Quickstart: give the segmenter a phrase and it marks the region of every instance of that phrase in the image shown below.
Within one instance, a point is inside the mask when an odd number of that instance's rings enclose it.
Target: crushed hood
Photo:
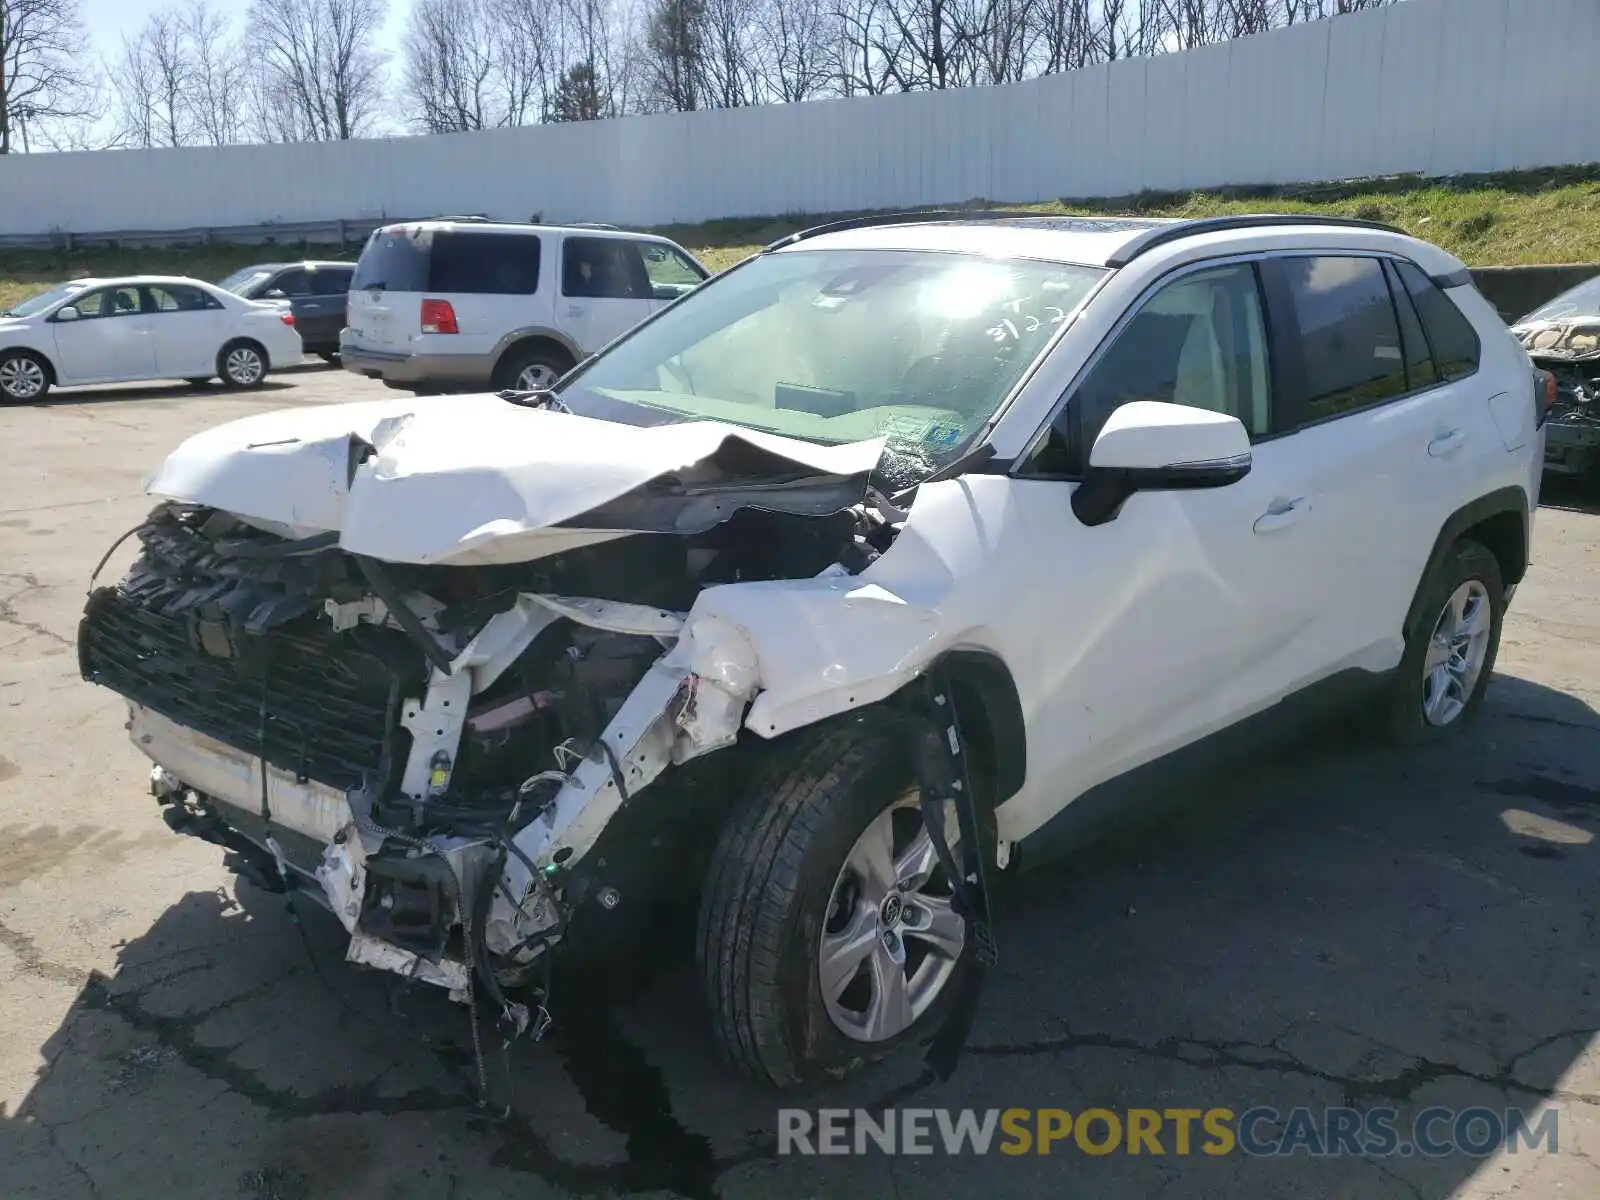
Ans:
[[[286,537],[336,532],[345,551],[387,561],[426,564],[524,561],[572,547],[634,532],[699,532],[746,506],[805,513],[831,513],[859,500],[884,448],[883,438],[833,448],[712,421],[638,427],[515,405],[491,394],[374,401],[279,411],[230,422],[185,440],[150,479],[146,491],[164,499],[216,508]]]

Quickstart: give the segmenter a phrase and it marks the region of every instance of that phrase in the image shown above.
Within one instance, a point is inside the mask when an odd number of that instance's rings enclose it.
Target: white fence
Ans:
[[[1410,0],[1402,4],[1184,53],[1125,61],[1005,86],[446,135],[336,143],[25,155],[0,159],[0,235],[233,227],[469,212],[516,220],[542,217],[652,226],[734,216],[889,208],[981,198],[1022,201],[1238,184],[1292,183],[1407,172],[1439,175],[1600,161],[1600,0]]]

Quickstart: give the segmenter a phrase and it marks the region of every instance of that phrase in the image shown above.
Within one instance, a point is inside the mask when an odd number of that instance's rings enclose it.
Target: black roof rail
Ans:
[[[1182,220],[1170,225],[1153,228],[1135,238],[1107,260],[1106,265],[1114,269],[1123,267],[1151,249],[1184,238],[1216,232],[1263,227],[1310,226],[1361,228],[1408,236],[1403,230],[1391,225],[1362,219],[1315,215],[1275,214],[1237,215]]]
[[[597,222],[572,222],[565,227],[569,228],[603,230],[606,231],[620,231],[620,227],[614,224]]]
[[[934,209],[871,214],[838,220],[801,230],[781,238],[765,247],[763,253],[823,235],[855,229],[881,226],[963,221],[984,222],[1021,220],[1078,221],[1101,223],[1123,221],[1152,226],[1160,219],[1128,216],[1053,213],[1022,210]]]

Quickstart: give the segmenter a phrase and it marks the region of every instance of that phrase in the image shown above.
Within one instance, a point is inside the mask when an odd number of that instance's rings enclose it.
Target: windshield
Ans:
[[[1549,321],[1591,318],[1600,318],[1600,275],[1590,279],[1562,293],[1517,321],[1518,325],[1539,321]]]
[[[263,282],[271,276],[271,271],[253,267],[239,270],[219,281],[217,286],[232,293],[243,296],[252,288]]]
[[[715,420],[821,443],[840,444],[886,436],[895,456],[912,460],[893,473],[912,483],[963,453],[1105,271],[1100,268],[933,252],[832,250],[797,250],[766,254],[705,285],[613,347],[562,390],[561,399],[575,413],[639,425],[700,419]]]
[[[45,311],[57,303],[83,290],[88,285],[81,283],[68,283],[31,297],[7,310],[7,315],[18,317],[29,317]]]

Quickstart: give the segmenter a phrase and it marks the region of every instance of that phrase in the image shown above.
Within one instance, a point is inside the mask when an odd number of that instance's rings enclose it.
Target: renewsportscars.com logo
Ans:
[[[1364,1157],[1465,1155],[1482,1158],[1500,1151],[1515,1153],[1524,1146],[1557,1154],[1559,1114],[1553,1107],[1541,1110],[1430,1107],[1403,1123],[1398,1109],[1296,1108],[1286,1111],[1257,1106],[1238,1113],[1228,1108],[1088,1109],[1076,1113],[1057,1108],[961,1109],[907,1108],[873,1112],[857,1109],[781,1109],[778,1113],[779,1154],[825,1155],[900,1154],[1048,1155],[1058,1153],[1153,1155]]]

